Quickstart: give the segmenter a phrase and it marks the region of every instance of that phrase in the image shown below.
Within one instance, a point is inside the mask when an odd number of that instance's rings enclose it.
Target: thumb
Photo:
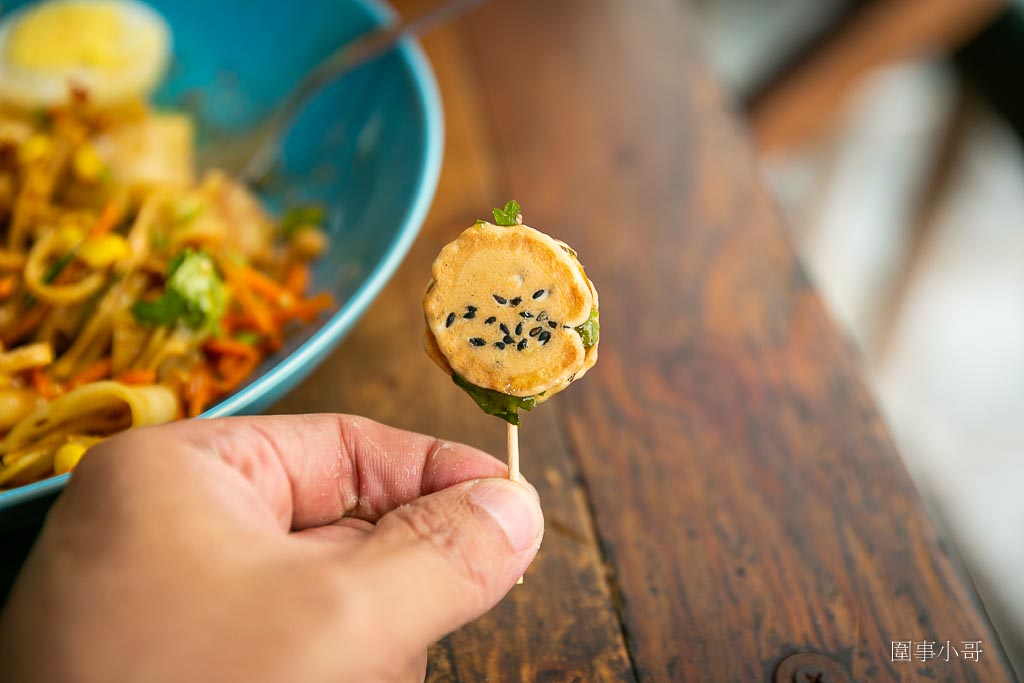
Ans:
[[[502,479],[482,479],[453,486],[390,511],[380,521],[355,556],[349,556],[357,575],[360,598],[370,602],[360,614],[372,614],[381,621],[377,633],[386,632],[412,649],[425,647],[454,629],[474,619],[493,607],[522,575],[536,555],[543,533],[543,519],[538,497],[532,487]]]

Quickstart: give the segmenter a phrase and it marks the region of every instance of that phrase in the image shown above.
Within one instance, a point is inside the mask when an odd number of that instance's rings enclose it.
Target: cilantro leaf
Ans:
[[[76,254],[74,249],[64,254],[54,262],[44,275],[43,280],[45,284],[52,284],[60,275],[64,270],[74,259]],[[36,297],[31,294],[26,294],[24,300],[27,307],[34,306],[37,301]]]
[[[227,294],[223,283],[212,258],[207,253],[186,249],[175,256],[168,264],[166,281],[163,293],[155,300],[138,302],[131,308],[136,320],[142,324],[152,326],[172,326],[180,321],[195,329],[213,329],[219,322],[227,307]]]
[[[47,285],[53,283],[65,268],[74,260],[75,254],[74,250],[73,250],[66,253],[59,258],[54,263],[44,276],[44,281]]]
[[[193,250],[185,249],[174,255],[168,262],[166,269],[166,277],[169,279],[173,277],[183,263],[186,257],[190,253],[195,253],[191,251]]]
[[[303,227],[322,227],[325,219],[325,210],[323,206],[311,204],[293,207],[286,212],[282,217],[279,224],[279,234],[284,238],[290,238],[298,230]]]
[[[455,384],[464,390],[477,404],[485,413],[496,416],[514,425],[520,425],[518,410],[532,410],[537,404],[536,396],[517,397],[477,386],[469,382],[458,374],[453,373],[452,378]]]
[[[574,328],[580,336],[582,340],[584,348],[588,349],[596,344],[599,339],[599,330],[600,328],[597,308],[593,307],[587,321],[580,325]]]
[[[165,291],[161,296],[154,300],[137,302],[132,308],[132,312],[136,320],[143,325],[152,326],[173,326],[178,319],[187,316],[187,305],[180,295],[173,291]]]
[[[193,328],[203,325],[215,325],[223,315],[227,305],[227,297],[223,283],[212,258],[204,252],[192,252],[185,250],[167,284],[170,289],[179,293],[188,305]]]
[[[500,226],[510,226],[518,224],[521,211],[519,203],[515,200],[509,200],[503,208],[496,208],[492,211],[496,224]]]
[[[513,218],[518,216],[521,212],[521,206],[516,200],[512,199],[507,202],[504,208],[506,215]]]
[[[233,337],[238,341],[251,346],[257,346],[262,342],[262,338],[260,335],[248,330],[244,330],[237,332]]]

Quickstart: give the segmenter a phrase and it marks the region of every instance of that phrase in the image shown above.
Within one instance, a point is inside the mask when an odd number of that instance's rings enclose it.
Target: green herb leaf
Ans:
[[[75,256],[74,250],[71,250],[56,260],[44,276],[44,281],[47,285],[53,283],[64,269],[72,262]]]
[[[173,291],[165,291],[157,299],[150,301],[139,301],[132,308],[132,312],[136,320],[141,324],[149,326],[173,326],[181,318],[187,316],[187,305],[180,295]]]
[[[227,304],[227,294],[222,280],[211,257],[207,253],[185,250],[172,261],[172,270],[166,286],[168,290],[177,292],[186,302],[188,310],[186,321],[194,328],[206,327],[211,328],[216,326],[225,312]]]
[[[166,277],[169,279],[174,276],[185,260],[188,255],[197,253],[189,249],[185,249],[174,255],[168,262],[166,269]]]
[[[600,328],[597,308],[593,307],[587,321],[580,325],[574,328],[580,336],[582,340],[584,348],[588,349],[598,343],[599,337],[599,330]]]
[[[532,410],[537,404],[536,396],[520,397],[512,396],[474,385],[454,372],[452,378],[455,384],[464,390],[477,404],[485,413],[496,416],[514,425],[520,425],[518,410]]]
[[[45,132],[50,132],[53,128],[53,115],[49,110],[42,108],[31,110],[29,115],[34,126]]]
[[[137,321],[146,325],[172,326],[180,321],[193,328],[212,330],[218,324],[226,309],[227,303],[226,290],[212,258],[207,253],[186,249],[179,253],[169,262],[164,292],[155,300],[138,302],[131,308]]]
[[[282,217],[279,226],[279,232],[282,238],[290,238],[298,230],[303,227],[322,227],[325,220],[325,208],[319,205],[304,205],[291,208]]]
[[[197,197],[187,197],[176,201],[171,206],[171,217],[173,225],[181,225],[189,223],[194,220],[203,213],[206,208],[205,203]]]
[[[517,224],[519,215],[521,212],[521,208],[519,204],[516,200],[509,200],[503,208],[496,208],[492,211],[496,224],[500,226],[511,226]]]
[[[52,284],[60,274],[75,258],[75,251],[71,250],[58,258],[44,275],[43,280],[45,284]],[[24,301],[26,307],[33,307],[37,302],[36,297],[29,293],[25,294]]]
[[[238,341],[251,346],[257,346],[261,344],[262,338],[259,334],[246,330],[238,331],[233,337]]]
[[[521,210],[520,204],[516,200],[512,199],[507,202],[504,208],[505,214],[510,218],[514,219],[520,214]]]

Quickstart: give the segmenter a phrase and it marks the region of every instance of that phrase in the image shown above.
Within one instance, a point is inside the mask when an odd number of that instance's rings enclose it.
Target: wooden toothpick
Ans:
[[[508,479],[515,482],[521,482],[519,467],[519,455],[518,426],[508,422],[507,427],[508,476]],[[516,581],[516,585],[522,585],[524,581],[522,576]]]
[[[508,422],[507,427],[508,474],[508,477],[511,481],[520,482],[519,459],[518,426]]]

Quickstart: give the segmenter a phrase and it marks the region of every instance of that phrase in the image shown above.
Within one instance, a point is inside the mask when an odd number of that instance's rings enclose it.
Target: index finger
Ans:
[[[136,451],[127,458],[159,451],[162,465],[174,466],[174,456],[211,459],[242,475],[272,512],[282,528],[295,530],[328,524],[346,516],[374,522],[389,511],[421,497],[471,479],[505,476],[505,466],[488,454],[468,446],[394,428],[361,417],[335,414],[241,417],[179,422],[129,432],[104,444],[108,451],[114,448]]]

